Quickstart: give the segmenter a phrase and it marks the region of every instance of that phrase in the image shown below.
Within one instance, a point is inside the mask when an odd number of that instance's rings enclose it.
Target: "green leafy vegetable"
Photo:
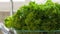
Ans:
[[[50,0],[48,0],[44,5],[42,4],[39,5],[34,2],[30,2],[29,5],[25,6],[27,5],[20,7],[22,8],[19,8],[15,14],[11,17],[6,18],[5,21],[5,25],[8,27],[12,27],[16,29],[23,30],[42,30],[49,31],[56,30],[60,30],[60,4],[56,3],[54,3]]]

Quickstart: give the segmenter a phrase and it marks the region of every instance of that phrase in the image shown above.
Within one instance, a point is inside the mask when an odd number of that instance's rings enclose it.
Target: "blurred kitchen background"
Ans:
[[[0,22],[4,22],[4,19],[8,16],[10,15],[11,7],[11,5],[10,0],[8,1],[9,0],[4,0],[2,1],[0,0],[0,18]],[[18,0],[13,0],[13,11],[16,12],[18,8],[25,4],[26,4],[31,0],[25,0],[27,1],[23,0],[20,0],[16,1]]]

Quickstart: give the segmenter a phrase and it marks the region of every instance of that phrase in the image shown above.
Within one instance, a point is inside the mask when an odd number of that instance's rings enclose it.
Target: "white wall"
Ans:
[[[9,12],[11,11],[11,7],[10,2],[0,2],[0,22],[4,22],[4,19],[11,14]],[[27,0],[26,2],[14,2],[13,5],[13,9],[15,12],[18,8],[19,10],[19,6],[20,8],[21,6],[26,4],[30,1]]]

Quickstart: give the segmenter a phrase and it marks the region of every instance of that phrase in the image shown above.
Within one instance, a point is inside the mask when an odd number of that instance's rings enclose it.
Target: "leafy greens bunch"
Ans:
[[[56,30],[60,30],[60,4],[56,3],[54,3],[50,0],[48,0],[44,5],[42,4],[39,5],[34,2],[30,2],[29,5],[21,6],[23,7],[19,8],[15,14],[11,16],[6,18],[5,21],[6,28],[7,27],[12,27],[16,29],[23,30],[40,30],[49,31]]]

